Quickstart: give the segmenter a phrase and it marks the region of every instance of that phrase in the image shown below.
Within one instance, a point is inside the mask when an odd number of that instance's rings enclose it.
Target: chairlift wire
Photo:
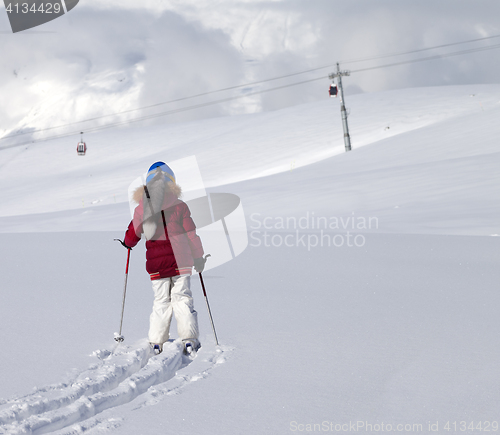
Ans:
[[[500,48],[500,44],[496,44],[489,46],[485,47],[481,47],[449,53],[431,56],[393,63],[359,69],[349,71],[352,73],[356,73],[395,66],[414,63],[425,61],[445,58],[460,55],[478,52],[483,51],[491,50]]]
[[[492,36],[480,38],[459,42],[445,44],[414,50],[403,52],[399,52],[387,54],[379,55],[371,57],[351,59],[348,59],[338,62],[342,64],[356,63],[371,60],[373,60],[390,57],[399,56],[427,51],[436,49],[469,43],[487,40],[500,37],[500,35],[494,35]]]
[[[266,79],[206,92],[176,99],[136,108],[90,118],[83,120],[51,127],[13,134],[0,138],[2,140],[23,135],[42,132],[97,120],[112,116],[115,116],[140,110],[143,110],[164,105],[196,98],[255,85],[291,77],[328,68],[334,67],[336,63],[321,66],[297,72]],[[446,44],[409,51],[356,59],[340,61],[341,64],[355,63],[360,62],[410,54],[432,50],[445,47],[486,40],[500,37],[500,35],[495,35],[487,37],[478,38],[460,42]],[[429,60],[433,58],[447,57],[477,51],[492,49],[498,47],[496,46],[480,47],[467,51],[452,53],[414,60],[404,61],[392,64],[373,67],[351,71],[352,72],[368,71],[372,69],[378,69],[392,66]],[[298,81],[298,85],[304,83]]]
[[[86,133],[99,131],[115,127],[126,124],[148,120],[158,117],[170,115],[186,111],[218,104],[248,97],[273,91],[287,88],[328,78],[328,75],[315,78],[267,89],[253,92],[242,95],[234,96],[190,106],[144,116],[137,118],[84,129]],[[5,149],[55,139],[72,136],[76,133],[70,132],[43,138],[37,139],[18,144],[2,147],[0,149]]]
[[[86,132],[91,132],[98,131],[122,125],[174,114],[244,98],[308,83],[328,78],[330,76],[322,76],[316,78],[305,80],[263,90],[251,92],[245,94],[216,100],[144,116],[133,119],[107,124],[91,128],[86,128]],[[158,106],[170,103],[177,102],[221,92],[240,88],[294,76],[334,66],[335,65],[326,65],[324,66],[298,72],[268,79],[207,92],[191,96],[134,109],[123,111],[66,124],[2,137],[0,140],[6,139],[26,134],[32,134],[100,119],[107,117]],[[476,48],[398,62],[359,69],[349,71],[352,73],[362,72],[395,66],[445,58],[460,55],[500,48],[500,44],[497,44],[489,46]],[[449,44],[397,54],[375,57],[372,59],[406,54],[470,42],[500,37],[500,35],[483,38],[457,43]],[[19,144],[3,147],[2,149],[30,144],[74,135],[74,132],[51,136],[46,138],[33,140]],[[353,60],[353,62],[362,60]]]

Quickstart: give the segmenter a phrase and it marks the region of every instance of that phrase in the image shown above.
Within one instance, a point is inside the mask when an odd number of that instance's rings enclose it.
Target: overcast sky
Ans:
[[[79,5],[63,17],[26,32],[12,34],[5,9],[0,10],[0,134],[17,126],[47,127],[274,77],[348,60],[406,51],[500,34],[500,2],[493,0],[288,0],[281,1],[233,0],[211,1],[207,0],[80,0]],[[412,87],[482,83],[499,83],[500,49],[425,62],[356,73],[344,80],[346,95],[362,92],[372,92]],[[326,98],[329,80],[325,79],[308,84],[160,118],[150,122],[178,122],[214,116],[269,110]],[[332,71],[333,67],[284,79],[123,115],[94,121],[93,125],[184,107],[304,80],[325,76]],[[410,59],[500,43],[499,38],[434,51],[357,63],[342,63],[341,68],[353,70]]]

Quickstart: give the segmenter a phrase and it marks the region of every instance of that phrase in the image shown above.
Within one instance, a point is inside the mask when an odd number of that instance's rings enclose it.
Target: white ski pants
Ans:
[[[190,288],[190,275],[181,275],[168,278],[153,280],[152,284],[154,295],[153,309],[150,318],[149,341],[152,343],[162,344],[169,340],[169,331],[173,313],[176,319],[179,338],[184,339],[198,339],[199,333],[197,317],[197,313],[194,309],[192,294]]]

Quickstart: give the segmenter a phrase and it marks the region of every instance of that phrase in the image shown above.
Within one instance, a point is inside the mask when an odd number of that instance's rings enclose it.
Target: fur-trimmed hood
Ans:
[[[137,188],[133,194],[133,200],[139,204],[134,217],[136,229],[142,224],[142,230],[147,240],[151,240],[155,235],[158,225],[159,216],[161,211],[171,206],[177,202],[182,193],[180,186],[171,181],[167,181],[163,175],[158,174],[144,186]],[[146,196],[146,187],[148,194]]]
[[[178,198],[181,198],[182,194],[182,190],[180,186],[177,184],[173,182],[170,182],[166,183],[170,192]],[[133,193],[132,197],[133,201],[139,204],[145,195],[144,185],[139,187],[133,192]]]

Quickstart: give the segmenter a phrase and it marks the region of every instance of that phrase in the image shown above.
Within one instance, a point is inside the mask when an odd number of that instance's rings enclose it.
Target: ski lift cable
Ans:
[[[439,45],[425,48],[408,51],[404,52],[398,52],[380,55],[370,57],[362,58],[348,59],[338,62],[344,64],[363,62],[364,61],[380,59],[390,57],[399,56],[427,51],[442,48],[454,46],[469,43],[487,40],[496,38],[500,38],[500,34],[487,37],[479,38],[458,42]]]
[[[74,122],[51,127],[12,134],[0,138],[2,140],[23,135],[47,131],[98,120],[108,117],[129,113],[137,111],[188,100],[227,91],[270,82],[299,75],[321,70],[322,69],[334,67],[336,63],[321,66],[271,78],[228,87],[162,102],[140,107],[112,113]],[[432,50],[445,47],[486,40],[500,37],[500,35],[495,35],[487,37],[478,38],[465,41],[424,48],[405,52],[401,52],[371,57],[339,61],[342,64],[354,63],[410,54]],[[489,46],[487,47],[479,47],[475,49],[469,49],[480,51],[484,49],[489,49],[496,48],[496,46]],[[410,60],[389,65],[390,66],[414,62]],[[357,72],[370,70],[371,68],[360,70],[356,70]],[[384,68],[385,66],[372,67],[375,69]],[[452,56],[456,54],[449,54]],[[424,58],[421,60],[428,60]]]
[[[478,52],[491,50],[500,48],[500,44],[496,44],[490,46],[471,49],[437,55],[414,59],[376,66],[364,68],[359,69],[350,71],[351,74],[361,72],[384,68],[401,65],[415,63],[425,61],[445,58],[460,55],[468,54]]]
[[[261,94],[273,91],[287,88],[329,78],[329,76],[322,76],[311,79],[280,86],[236,96],[216,100],[171,110],[127,120],[103,125],[91,128],[86,128],[86,132],[93,132],[115,127],[126,124],[143,121],[151,119],[214,105]],[[354,70],[350,70],[351,74],[361,72],[401,65],[444,58],[459,55],[467,54],[475,52],[490,50],[500,48],[500,44],[472,49],[415,59],[411,60],[388,64]],[[66,137],[72,136],[76,133],[74,131],[69,133],[65,133],[44,138],[37,139],[18,144],[2,147],[0,149],[4,149]],[[47,130],[45,129],[29,132],[35,133]],[[7,136],[0,139],[4,139],[13,136]]]
[[[137,118],[103,125],[89,128],[86,128],[86,133],[99,131],[115,127],[126,124],[143,121],[160,117],[174,114],[227,102],[248,97],[273,91],[287,88],[303,84],[326,79],[329,77],[327,76],[316,77],[316,78],[293,83],[246,94],[212,101],[189,106],[149,115]],[[0,147],[0,150],[15,147],[29,145],[35,143],[72,136],[76,133],[74,132],[63,133],[45,138],[36,139],[21,143],[2,147]]]
[[[202,93],[180,98],[167,101],[137,108],[116,112],[66,124],[18,133],[6,136],[0,138],[2,140],[23,135],[36,133],[70,126],[101,119],[106,117],[115,116],[141,110],[143,110],[168,104],[184,101],[226,91],[233,90],[259,84],[294,76],[326,68],[330,66],[325,66],[308,70],[263,80],[229,87]],[[241,98],[248,96],[249,94],[235,97],[230,99]]]

